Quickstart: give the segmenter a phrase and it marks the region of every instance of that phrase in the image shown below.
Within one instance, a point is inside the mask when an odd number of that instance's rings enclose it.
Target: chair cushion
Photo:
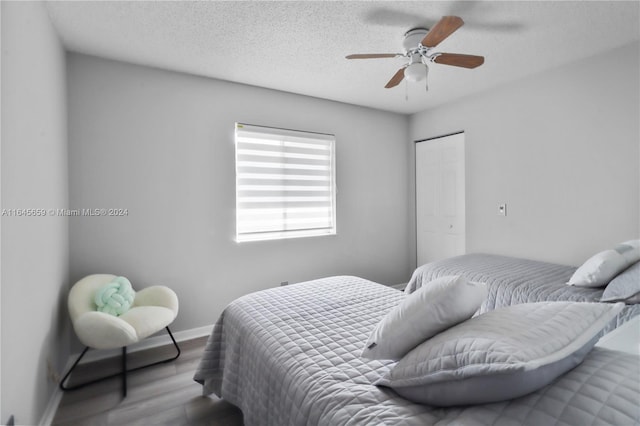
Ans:
[[[90,311],[81,315],[72,323],[77,336],[84,345],[97,349],[108,349],[126,346],[135,343],[139,340],[137,332],[132,325],[118,317],[101,312],[95,311]]]
[[[175,318],[174,312],[170,309],[158,306],[142,306],[132,308],[118,318],[128,323],[136,332],[138,340],[143,339],[161,330],[170,324]]]

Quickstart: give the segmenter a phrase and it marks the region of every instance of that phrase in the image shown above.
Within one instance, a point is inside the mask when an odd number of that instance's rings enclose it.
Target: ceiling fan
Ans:
[[[464,24],[463,20],[456,16],[443,16],[431,30],[423,28],[416,28],[407,32],[404,37],[403,46],[405,53],[374,54],[354,54],[346,56],[346,59],[363,59],[404,57],[409,59],[408,63],[398,70],[385,86],[385,88],[391,88],[396,86],[405,78],[409,81],[426,81],[428,70],[427,62],[429,62],[466,68],[476,68],[484,63],[484,57],[473,55],[435,52],[434,48]]]

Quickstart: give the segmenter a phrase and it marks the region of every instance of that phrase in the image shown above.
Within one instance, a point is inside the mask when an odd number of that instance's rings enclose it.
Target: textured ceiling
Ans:
[[[68,50],[129,62],[403,113],[412,113],[582,58],[593,57],[609,49],[640,39],[640,3],[612,1],[415,1],[411,2],[327,1],[262,1],[156,2],[152,1],[56,2],[46,2],[54,25]],[[459,15],[466,24],[438,46],[438,51],[484,55],[486,59],[484,66],[471,70],[436,64],[430,65],[428,93],[422,83],[403,83],[390,90],[383,86],[404,63],[402,59],[345,60],[346,54],[401,52],[402,35],[411,28],[433,26],[443,15]]]

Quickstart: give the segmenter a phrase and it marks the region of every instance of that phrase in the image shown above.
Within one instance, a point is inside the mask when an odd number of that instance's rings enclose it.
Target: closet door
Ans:
[[[416,204],[417,266],[433,261],[465,253],[465,198],[464,133],[457,134],[416,142]]]

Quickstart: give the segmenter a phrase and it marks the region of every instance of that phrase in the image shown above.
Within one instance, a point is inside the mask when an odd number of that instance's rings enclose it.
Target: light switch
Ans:
[[[506,216],[507,214],[507,207],[506,203],[504,203],[498,205],[498,214],[502,216]]]

